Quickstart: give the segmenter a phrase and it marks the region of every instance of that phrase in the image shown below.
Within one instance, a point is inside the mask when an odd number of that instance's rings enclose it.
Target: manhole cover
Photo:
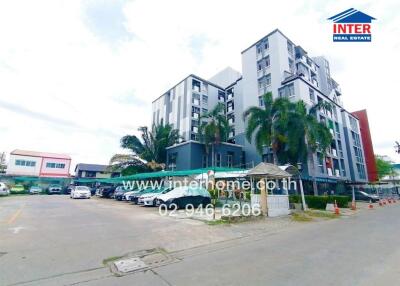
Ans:
[[[147,267],[146,263],[143,262],[140,258],[136,257],[132,258],[129,258],[116,261],[114,264],[118,272],[125,273],[131,272],[134,271]]]
[[[170,263],[174,262],[176,260],[167,254],[165,250],[158,248],[154,248],[156,249],[144,250],[128,254],[113,262],[108,264],[112,273],[121,276],[133,273],[137,271],[144,271],[156,267]]]

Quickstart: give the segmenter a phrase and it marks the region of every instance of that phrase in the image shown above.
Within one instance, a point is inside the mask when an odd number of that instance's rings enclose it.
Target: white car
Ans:
[[[10,192],[6,184],[2,182],[0,182],[0,195],[2,195],[6,196],[10,194]]]
[[[125,202],[126,201],[130,202],[130,196],[138,193],[140,191],[137,189],[133,191],[129,191],[124,194],[125,198]]]
[[[76,186],[71,189],[70,198],[76,199],[77,198],[85,198],[90,199],[91,197],[91,191],[89,187],[83,186]]]
[[[154,192],[148,193],[141,195],[138,199],[138,205],[151,206],[156,206],[156,201],[155,201],[158,196],[162,194],[165,194],[172,190],[171,188],[164,188],[160,189],[154,190]]]

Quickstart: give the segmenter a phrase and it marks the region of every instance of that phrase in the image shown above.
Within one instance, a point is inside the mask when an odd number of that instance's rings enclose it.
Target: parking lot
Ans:
[[[400,211],[400,203],[372,210],[365,208],[356,214],[329,221],[310,223],[293,222],[289,217],[271,219],[231,225],[209,225],[198,220],[159,216],[157,209],[137,206],[109,199],[93,198],[89,200],[73,200],[64,195],[41,196],[13,196],[0,198],[0,285],[233,285],[265,285],[265,281],[284,282],[278,285],[310,285],[316,281],[325,285],[368,285],[369,281],[385,281],[389,283],[400,277],[400,272],[392,266],[400,257],[397,239],[400,230],[398,220],[391,220],[388,224],[388,218],[397,217]],[[129,256],[155,250],[168,255],[168,264],[120,277],[111,272],[108,263],[122,256]],[[236,267],[243,267],[257,275],[237,275]],[[336,267],[335,278],[329,270]],[[314,277],[311,282],[307,277]]]

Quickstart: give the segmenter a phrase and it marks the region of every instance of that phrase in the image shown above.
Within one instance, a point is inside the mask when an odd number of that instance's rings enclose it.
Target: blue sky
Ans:
[[[394,140],[400,140],[397,124],[397,70],[400,63],[398,51],[400,46],[399,35],[400,22],[398,1],[260,1],[220,1],[141,0],[129,1],[113,0],[89,1],[28,0],[24,1],[1,1],[0,6],[0,32],[2,36],[0,47],[0,151],[9,152],[15,148],[71,154],[74,162],[107,163],[112,154],[120,152],[119,138],[128,133],[135,133],[138,126],[151,124],[151,101],[191,72],[207,79],[227,66],[241,70],[241,51],[274,29],[279,28],[290,38],[309,52],[311,56],[324,55],[330,60],[332,76],[342,85],[344,107],[349,110],[367,109],[376,153],[391,156],[396,162],[400,160],[393,150]],[[352,7],[377,18],[373,25],[373,43],[331,43],[331,24],[326,18]]]

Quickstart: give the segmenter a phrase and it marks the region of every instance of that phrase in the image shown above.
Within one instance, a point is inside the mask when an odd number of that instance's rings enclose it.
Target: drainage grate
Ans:
[[[147,267],[146,263],[143,262],[140,258],[136,257],[134,258],[129,258],[116,261],[114,264],[118,272],[125,273],[131,272],[142,269]]]
[[[142,271],[150,269],[158,266],[163,265],[174,262],[175,260],[167,254],[165,250],[158,248],[154,249],[146,250],[130,253],[112,262],[108,263],[111,271],[116,275],[121,276],[133,273],[138,271]]]

